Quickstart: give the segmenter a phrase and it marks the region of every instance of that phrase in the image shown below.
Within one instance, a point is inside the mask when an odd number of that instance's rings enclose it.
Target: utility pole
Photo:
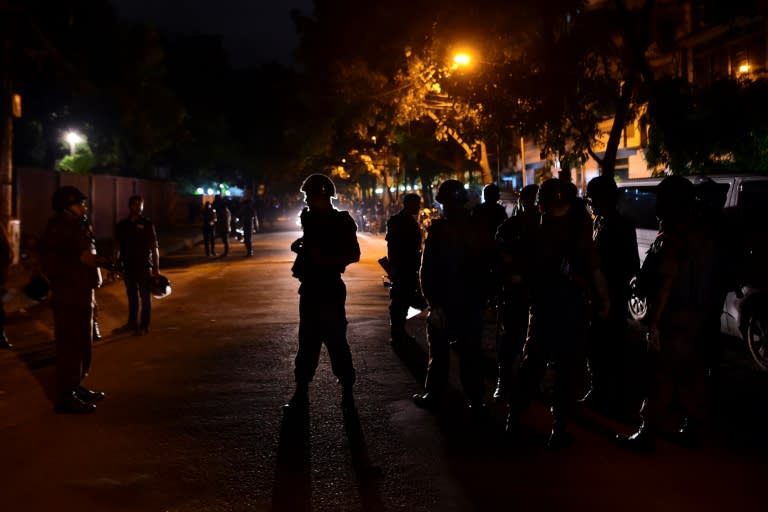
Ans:
[[[13,28],[8,16],[3,15],[0,25],[0,88],[0,222],[8,235],[9,242],[13,251],[13,263],[18,263],[20,238],[20,230],[19,221],[13,218],[13,115],[20,115],[20,99],[14,95],[13,86],[13,58],[12,54],[13,44],[10,33]],[[3,14],[12,13],[13,7],[0,2],[0,10]]]

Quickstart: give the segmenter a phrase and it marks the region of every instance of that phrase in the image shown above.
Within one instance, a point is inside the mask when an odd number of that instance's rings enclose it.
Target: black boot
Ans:
[[[88,414],[94,412],[97,407],[93,404],[84,402],[78,397],[75,391],[72,391],[57,399],[53,410],[58,414]]]
[[[643,424],[638,431],[631,435],[619,434],[616,436],[616,440],[619,446],[628,450],[640,453],[652,453],[655,449],[655,435],[650,428]]]
[[[297,383],[296,389],[290,400],[282,406],[285,411],[293,411],[304,410],[308,408],[309,404],[308,387],[308,383]]]
[[[700,447],[702,443],[699,430],[695,421],[688,417],[686,417],[683,421],[681,428],[676,431],[671,437],[671,441],[679,446],[690,449],[695,449]]]
[[[11,343],[9,341],[4,331],[5,330],[0,330],[0,349],[12,349],[13,347]]]

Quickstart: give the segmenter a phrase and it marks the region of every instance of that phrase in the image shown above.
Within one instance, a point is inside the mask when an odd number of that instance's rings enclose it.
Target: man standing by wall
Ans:
[[[129,304],[129,312],[128,323],[114,331],[118,333],[132,331],[136,335],[148,334],[151,317],[151,300],[150,287],[152,278],[159,275],[159,250],[155,227],[153,223],[143,215],[144,202],[142,197],[138,195],[129,197],[129,216],[117,224],[115,235],[118,252],[117,256],[122,266]],[[139,319],[139,302],[141,306],[141,315]]]
[[[104,397],[104,393],[90,390],[81,386],[81,381],[88,373],[91,366],[93,323],[94,289],[99,287],[101,282],[95,245],[88,231],[89,223],[85,215],[87,207],[85,195],[75,187],[67,186],[57,189],[52,198],[52,204],[56,214],[50,220],[40,240],[40,253],[42,269],[50,284],[56,344],[56,370],[55,413],[85,414],[95,411],[94,402]]]

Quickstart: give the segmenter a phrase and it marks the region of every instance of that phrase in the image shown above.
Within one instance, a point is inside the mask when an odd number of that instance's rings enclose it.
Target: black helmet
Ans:
[[[460,206],[464,205],[468,200],[468,194],[462,183],[457,180],[450,179],[443,182],[439,187],[435,200],[442,205],[445,206],[449,204]]]
[[[158,274],[158,275],[152,277],[150,285],[150,290],[153,297],[160,299],[170,295],[172,291],[171,287],[170,282],[167,277]]]
[[[87,197],[80,190],[73,186],[62,186],[55,191],[52,197],[52,206],[55,212],[60,212],[65,210],[70,206],[81,202],[87,199]]]
[[[552,213],[553,208],[560,208],[569,205],[573,199],[573,192],[569,190],[568,183],[557,178],[553,178],[545,181],[540,185],[537,196],[537,203],[544,213]]]
[[[300,189],[305,195],[316,194],[332,198],[336,198],[336,190],[333,181],[325,175],[321,174],[312,174],[304,180]]]
[[[693,183],[684,177],[675,175],[671,175],[664,178],[656,188],[656,215],[660,220],[674,221],[684,218],[692,213],[695,199],[695,191]]]
[[[615,202],[618,196],[618,188],[614,179],[610,176],[600,175],[590,180],[587,186],[587,196],[593,199],[603,199]]]
[[[499,187],[495,184],[492,183],[487,185],[483,188],[483,197],[484,201],[489,202],[496,202],[500,199],[501,193]]]

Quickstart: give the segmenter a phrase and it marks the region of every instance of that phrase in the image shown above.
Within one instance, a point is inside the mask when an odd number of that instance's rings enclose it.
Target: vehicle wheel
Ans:
[[[628,302],[628,307],[630,314],[634,320],[641,321],[645,316],[647,312],[647,306],[646,299],[638,293],[637,283],[636,278],[633,278],[630,283],[630,294]]]
[[[747,326],[746,337],[749,349],[757,365],[763,370],[768,371],[768,337],[766,332],[767,324],[765,319],[753,314],[750,318]]]

